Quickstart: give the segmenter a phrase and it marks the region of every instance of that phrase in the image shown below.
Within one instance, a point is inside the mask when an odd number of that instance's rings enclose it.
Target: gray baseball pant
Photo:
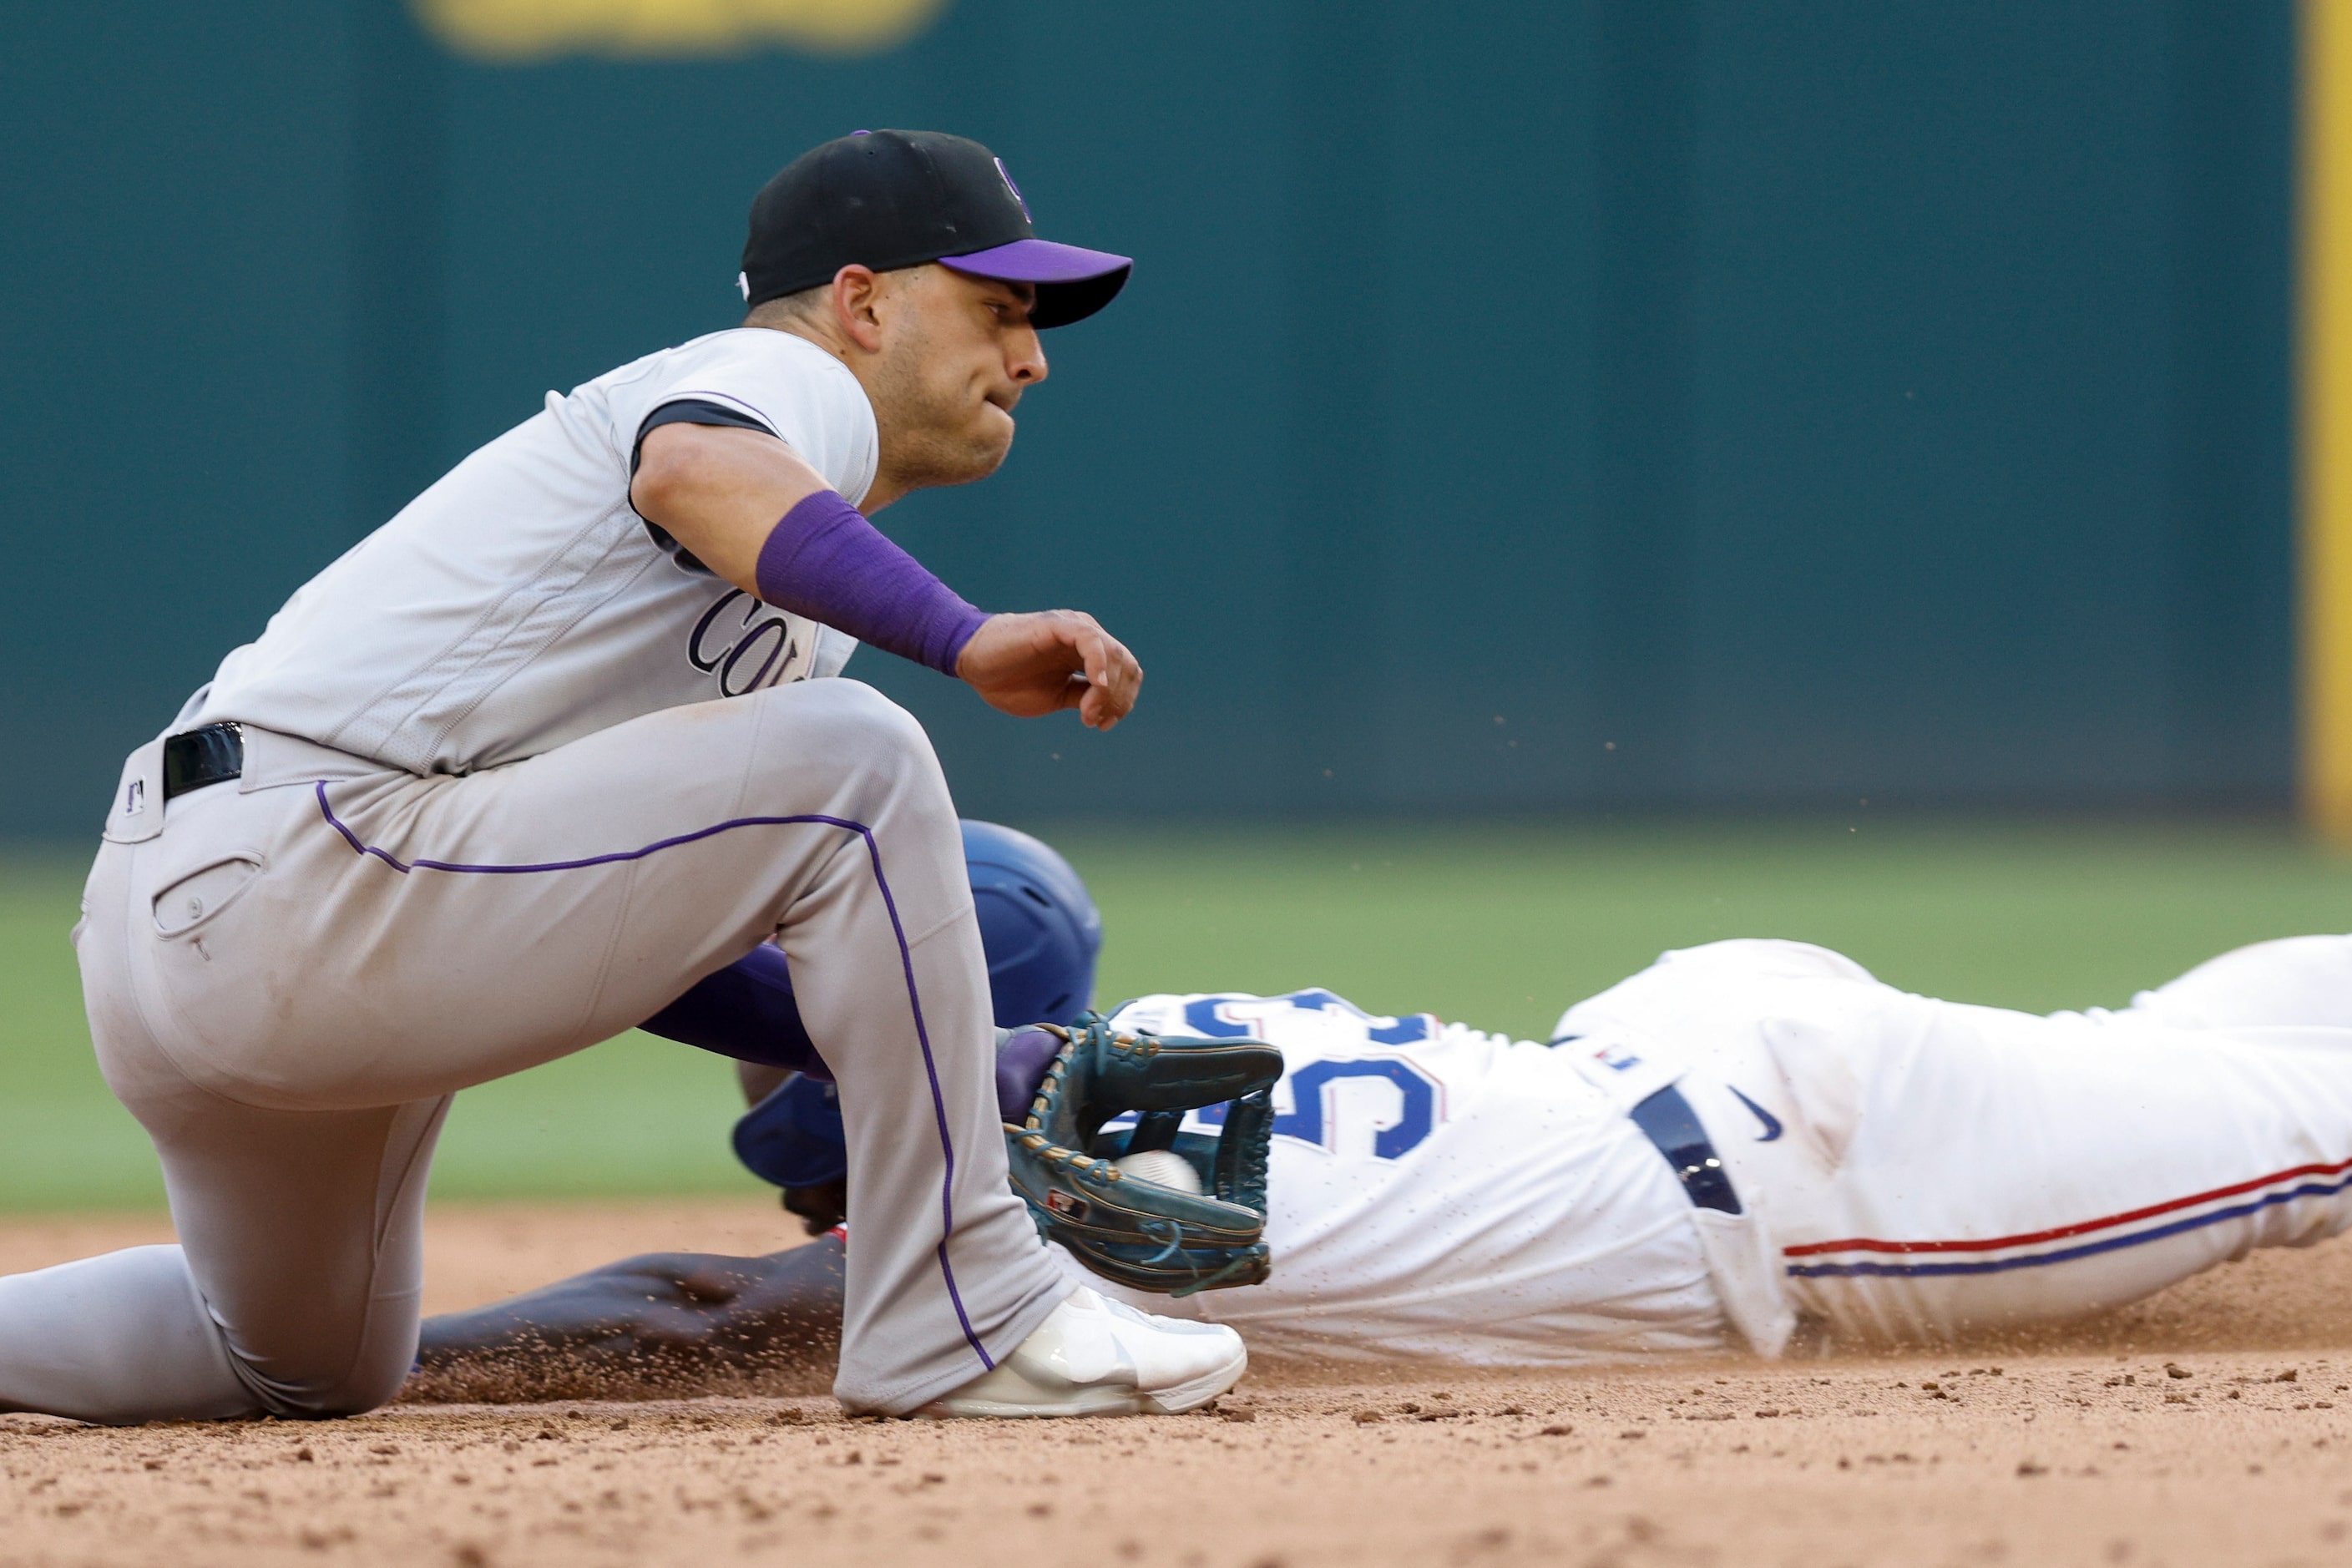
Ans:
[[[418,1334],[423,1199],[432,1147],[453,1092],[589,1047],[631,1026],[772,934],[789,953],[803,1018],[838,1079],[848,1136],[851,1249],[836,1394],[850,1408],[902,1414],[978,1376],[1034,1329],[1069,1290],[1009,1188],[993,1089],[992,1008],[955,812],[929,742],[914,720],[861,683],[824,679],[644,716],[521,763],[471,775],[423,777],[248,726],[246,775],[163,802],[159,742],[130,759],[75,937],[98,1057],[110,1085],[152,1135],[163,1165],[180,1245],[136,1248],[0,1279],[0,1407],[109,1421],[356,1414],[392,1398],[410,1368]]]

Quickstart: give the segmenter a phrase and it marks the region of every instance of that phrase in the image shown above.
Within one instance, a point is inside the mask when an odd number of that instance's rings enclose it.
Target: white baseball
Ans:
[[[1158,1184],[1191,1194],[1202,1193],[1202,1183],[1195,1168],[1181,1155],[1170,1150],[1150,1150],[1121,1157],[1112,1163],[1126,1175]]]

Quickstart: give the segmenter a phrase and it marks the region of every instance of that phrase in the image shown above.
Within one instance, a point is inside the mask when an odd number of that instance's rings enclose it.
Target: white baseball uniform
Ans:
[[[482,448],[297,594],[256,643],[233,652],[173,728],[236,720],[245,727],[243,776],[165,798],[162,738],[131,756],[110,811],[75,937],[100,1067],[156,1142],[181,1240],[0,1279],[0,1406],[112,1421],[352,1412],[388,1399],[407,1373],[416,1338],[423,1191],[434,1138],[453,1091],[582,1048],[629,1027],[772,935],[789,952],[802,1016],[842,1086],[856,1218],[885,1245],[862,1247],[848,1271],[839,1394],[853,1407],[903,1412],[971,1381],[1033,1331],[1069,1290],[1009,1190],[992,1088],[993,1026],[955,810],[920,727],[866,686],[835,679],[849,640],[728,587],[636,516],[627,498],[636,441],[656,416],[750,425],[780,437],[850,499],[863,495],[877,460],[875,418],[856,379],[829,355],[788,334],[753,328],[714,334],[598,377]]]
[[[1738,940],[1681,952],[1566,1012],[1549,1047],[1420,1017],[1372,1017],[1330,994],[1151,995],[1121,1008],[1119,1025],[1170,1033],[1258,1034],[1285,1051],[1270,1180],[1271,1280],[1174,1304],[1237,1326],[1259,1347],[1325,1355],[1560,1364],[1739,1344],[1777,1355],[1802,1320],[1839,1344],[1936,1342],[1972,1330],[2055,1321],[2129,1302],[2257,1246],[2311,1244],[2352,1222],[2352,936],[2316,936],[2263,943],[2221,956],[2118,1010],[2036,1016],[1915,996],[1877,982],[1851,960],[1806,943]],[[1628,1110],[1670,1085],[1697,1111],[1745,1213],[1699,1208]]]

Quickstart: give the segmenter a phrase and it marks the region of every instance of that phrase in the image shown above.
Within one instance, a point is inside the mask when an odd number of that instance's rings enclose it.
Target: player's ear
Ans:
[[[862,265],[851,264],[839,269],[833,282],[832,296],[836,326],[844,335],[867,353],[878,353],[881,345],[881,328],[878,307],[885,289],[882,280],[873,270]]]

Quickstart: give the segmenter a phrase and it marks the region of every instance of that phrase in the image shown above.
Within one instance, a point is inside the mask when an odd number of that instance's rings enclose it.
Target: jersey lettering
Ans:
[[[799,661],[801,649],[786,619],[740,589],[730,589],[706,612],[692,630],[687,650],[688,660],[698,670],[715,674],[721,697],[740,696],[772,684]],[[738,600],[745,602],[740,623],[720,626],[722,615]],[[744,667],[756,658],[757,664],[747,672]]]

